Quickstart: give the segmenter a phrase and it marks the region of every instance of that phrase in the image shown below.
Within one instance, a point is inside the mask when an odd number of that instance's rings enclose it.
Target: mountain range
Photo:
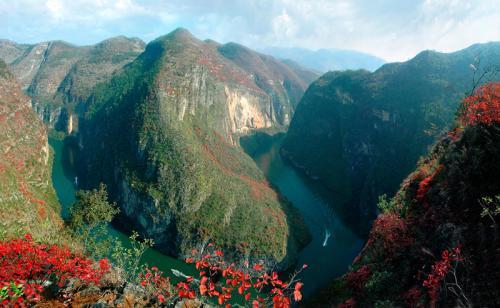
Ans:
[[[297,108],[281,150],[285,158],[330,189],[344,196],[346,215],[350,215],[352,221],[360,221],[359,216],[375,217],[377,200],[380,195],[395,193],[399,184],[414,167],[420,156],[424,155],[437,136],[452,124],[461,99],[474,86],[474,79],[486,72],[491,71],[481,82],[499,79],[493,75],[500,64],[500,42],[474,45],[463,50],[448,54],[429,51],[422,52],[407,62],[386,64],[373,73],[364,70],[326,73],[309,87]],[[364,230],[369,230],[365,223]]]
[[[213,255],[189,262],[217,273],[197,280],[187,276],[185,283],[168,285],[190,300],[214,291],[216,284],[239,285],[246,292],[251,273],[263,272],[262,281],[271,281],[275,293],[287,288],[274,271],[289,270],[297,264],[299,252],[310,243],[312,237],[300,212],[269,181],[240,144],[241,137],[253,135],[270,142],[285,135],[279,154],[286,162],[336,195],[335,216],[368,241],[346,273],[305,304],[311,306],[377,307],[442,305],[447,306],[498,306],[497,286],[499,278],[495,270],[498,248],[498,168],[499,138],[498,115],[500,42],[477,44],[451,54],[425,50],[407,62],[383,64],[383,60],[366,54],[342,50],[268,49],[266,55],[236,43],[223,44],[194,37],[187,29],[179,28],[146,44],[137,38],[115,37],[90,46],[76,46],[59,40],[26,45],[0,39],[0,240],[26,245],[43,243],[40,249],[50,253],[53,244],[67,246],[78,253],[80,244],[68,232],[69,224],[60,218],[61,208],[52,185],[51,171],[54,154],[47,141],[49,134],[63,139],[72,150],[76,174],[74,185],[90,196],[96,187],[121,209],[111,224],[128,234],[138,230],[140,237],[153,239],[157,250],[180,259],[213,249]],[[143,302],[163,305],[165,294],[149,293],[145,276],[137,276],[143,281],[116,281],[93,289],[89,302],[103,301],[103,294],[132,294]],[[79,284],[50,287],[53,297],[65,302]],[[454,284],[440,285],[443,265],[453,261]],[[302,282],[295,282],[288,297],[301,300]],[[343,234],[331,234],[325,225],[324,248]],[[218,259],[216,267],[202,262],[213,257]],[[228,275],[229,263],[233,282],[218,277]],[[107,268],[108,260],[99,260],[99,269]],[[158,269],[150,269],[149,276],[158,278]],[[112,205],[97,199],[97,208]],[[113,269],[122,275],[128,269]],[[15,259],[24,252],[13,251]],[[209,278],[213,285],[201,285]],[[446,264],[446,274],[453,268]]]
[[[184,29],[178,29],[149,43],[144,52],[107,82],[97,85],[85,104],[86,110],[81,114],[79,141],[82,147],[80,171],[82,182],[89,188],[101,182],[106,183],[112,197],[122,208],[121,225],[132,226],[146,236],[154,239],[158,249],[174,255],[183,255],[202,242],[210,240],[236,255],[250,252],[273,263],[290,261],[304,242],[296,231],[304,229],[304,225],[293,209],[270,187],[262,173],[239,145],[239,136],[258,129],[285,130],[296,106],[310,79],[304,80],[291,68],[276,59],[254,52],[243,46],[232,43],[222,45],[209,41],[201,41]]]
[[[331,49],[325,49],[313,50],[302,48],[269,47],[261,49],[263,52],[272,55],[285,61],[292,61],[298,63],[303,66],[318,72],[324,73],[328,71],[334,71],[363,69],[373,71],[377,69],[386,62],[382,59],[369,54],[353,50]]]

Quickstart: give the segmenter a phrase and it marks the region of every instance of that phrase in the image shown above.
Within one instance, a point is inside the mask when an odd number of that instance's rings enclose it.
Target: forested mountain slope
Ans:
[[[447,54],[430,51],[424,51],[408,62],[387,64],[373,73],[362,71],[330,72],[324,75],[311,85],[297,108],[282,148],[282,155],[314,178],[318,179],[332,190],[345,196],[345,208],[352,221],[360,221],[367,226],[358,216],[373,217],[378,196],[384,194],[393,194],[404,176],[410,172],[419,158],[435,140],[435,136],[448,128],[452,122],[460,101],[466,91],[472,88],[474,76],[478,77],[486,70],[493,72],[500,64],[500,43],[478,44],[457,52]],[[488,73],[482,82],[492,78]]]
[[[87,103],[89,107],[81,124],[82,159],[80,173],[85,184],[94,188],[101,180],[107,184],[112,196],[122,208],[121,227],[139,229],[143,235],[154,239],[159,249],[174,255],[182,255],[201,242],[212,241],[229,251],[229,255],[251,255],[264,258],[272,263],[286,261],[296,253],[299,243],[304,243],[307,232],[302,230],[302,240],[296,231],[305,227],[293,211],[268,184],[260,170],[238,145],[239,136],[256,129],[282,129],[286,126],[301,93],[307,85],[291,69],[271,58],[261,55],[235,44],[220,45],[211,41],[200,41],[183,29],[179,29],[150,43],[142,54],[109,82],[98,86]]]
[[[344,302],[343,307],[393,306],[492,307],[499,305],[498,288],[500,281],[498,261],[500,233],[498,221],[500,213],[500,166],[498,162],[500,151],[500,83],[496,82],[482,87],[472,96],[466,99],[454,128],[442,136],[426,157],[420,160],[416,169],[402,183],[394,198],[380,202],[379,206],[382,212],[375,221],[366,245],[353,263],[352,268],[344,277],[325,290],[311,306],[329,306]]]
[[[10,238],[30,233],[37,239],[46,242],[59,242],[62,237],[62,221],[59,216],[60,208],[51,181],[51,162],[46,130],[42,122],[31,108],[29,97],[23,94],[21,88],[4,62],[0,59],[0,239]]]

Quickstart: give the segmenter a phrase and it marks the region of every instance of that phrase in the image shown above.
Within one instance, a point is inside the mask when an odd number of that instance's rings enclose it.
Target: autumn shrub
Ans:
[[[426,177],[421,181],[420,180],[416,195],[416,199],[420,202],[422,202],[423,206],[426,207],[428,206],[428,202],[424,199],[427,193],[431,188],[431,183],[439,173],[443,170],[444,166],[443,165],[439,165],[437,169],[431,174]]]
[[[29,234],[23,238],[10,240],[5,242],[0,242],[0,286],[2,291],[0,293],[2,304],[25,302],[35,302],[39,300],[44,287],[54,284],[60,287],[64,286],[72,279],[77,280],[84,284],[91,285],[99,285],[110,267],[107,259],[103,259],[97,262],[73,253],[67,248],[61,247],[54,245],[35,244]]]
[[[247,305],[255,308],[266,307],[286,308],[291,306],[292,301],[298,302],[302,300],[302,290],[303,284],[296,276],[308,266],[305,265],[295,271],[288,281],[281,280],[277,272],[266,272],[263,264],[255,264],[251,266],[248,262],[244,262],[243,268],[239,268],[235,264],[224,261],[224,253],[213,245],[209,244],[199,251],[193,249],[192,256],[186,259],[187,263],[194,264],[199,273],[199,277],[189,277],[173,286],[169,285],[168,279],[161,278],[161,274],[156,267],[141,276],[143,280],[140,284],[146,288],[152,288],[157,297],[157,301],[166,305],[175,303],[181,300],[198,299],[214,300],[220,305],[231,307],[230,302],[237,297],[241,297]]]
[[[372,272],[369,266],[365,265],[354,271],[352,271],[348,273],[345,277],[346,280],[349,286],[354,290],[358,291],[364,288],[366,283],[372,274]]]
[[[457,263],[463,261],[463,257],[461,255],[461,247],[457,247],[450,250],[444,250],[441,255],[441,259],[437,261],[432,266],[432,272],[428,274],[427,278],[423,281],[423,286],[427,288],[431,303],[435,303],[438,298],[442,283],[445,279],[448,274],[453,268]]]
[[[385,255],[389,257],[393,256],[395,252],[410,245],[414,241],[410,235],[407,224],[403,218],[402,219],[398,213],[382,213],[374,222],[370,236],[369,243],[372,243],[376,241],[380,241]]]
[[[492,82],[478,88],[473,94],[468,96],[463,100],[460,118],[460,122],[465,126],[482,124],[487,125],[500,121],[500,82]]]
[[[173,293],[171,284],[169,278],[164,276],[163,274],[157,267],[153,266],[152,268],[144,267],[144,271],[139,274],[140,284],[144,289],[146,294],[154,298],[161,304],[165,303],[173,297]]]

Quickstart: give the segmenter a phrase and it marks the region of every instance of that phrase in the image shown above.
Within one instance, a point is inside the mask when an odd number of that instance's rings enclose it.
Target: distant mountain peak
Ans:
[[[369,54],[353,50],[337,49],[325,49],[313,50],[302,48],[269,47],[262,49],[262,52],[269,54],[281,59],[287,59],[295,61],[303,66],[317,71],[324,72],[333,70],[364,69],[374,71],[386,62],[382,59]]]
[[[197,40],[195,36],[188,30],[184,28],[180,27],[178,28],[177,28],[168,34],[168,36],[177,39],[190,40],[195,39]]]

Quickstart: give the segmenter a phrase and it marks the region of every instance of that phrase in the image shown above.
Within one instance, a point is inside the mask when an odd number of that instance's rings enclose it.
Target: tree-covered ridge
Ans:
[[[23,94],[19,85],[6,67],[5,63],[0,60],[0,196],[0,239],[11,238],[29,232],[37,239],[47,242],[64,242],[65,240],[62,230],[62,221],[59,216],[60,208],[52,185],[50,173],[51,169],[51,162],[46,129],[31,108],[29,98]]]
[[[454,128],[440,138],[427,156],[419,161],[417,169],[402,182],[400,189],[392,199],[381,198],[379,204],[381,213],[375,221],[367,243],[347,274],[324,292],[321,302],[344,302],[344,306],[441,306],[446,307],[499,306],[497,286],[500,282],[498,274],[498,217],[500,205],[500,184],[498,180],[500,170],[497,160],[500,149],[500,82],[485,85],[465,99]]]
[[[178,30],[147,45],[146,51],[108,83],[99,85],[90,98],[85,120],[81,124],[83,151],[82,175],[87,186],[92,187],[103,181],[108,185],[112,197],[121,207],[121,222],[128,222],[143,234],[154,239],[159,249],[176,255],[185,253],[202,242],[211,241],[227,250],[230,258],[249,253],[276,262],[284,261],[287,254],[292,258],[299,245],[292,234],[303,225],[270,187],[253,161],[234,143],[238,135],[230,126],[227,98],[230,91],[241,91],[250,95],[253,104],[269,103],[266,93],[251,82],[241,69],[216,53],[213,45],[199,41],[184,30]],[[289,219],[296,219],[299,225],[291,227]],[[269,125],[281,125],[277,120]]]
[[[324,75],[311,85],[298,106],[282,149],[282,154],[307,173],[319,179],[331,189],[345,195],[347,208],[374,215],[377,195],[394,193],[398,184],[411,169],[439,133],[446,129],[452,122],[460,100],[466,91],[470,89],[474,76],[478,77],[486,70],[492,70],[500,64],[500,43],[477,44],[461,51],[448,54],[426,51],[407,62],[386,64],[374,73],[363,71],[332,72]]]

